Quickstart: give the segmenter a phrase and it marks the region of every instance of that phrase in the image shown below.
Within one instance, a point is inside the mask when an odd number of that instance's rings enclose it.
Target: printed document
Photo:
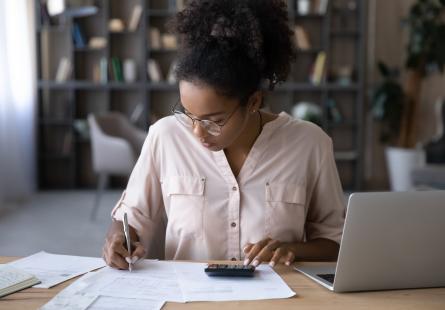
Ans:
[[[9,265],[18,268],[34,275],[42,282],[34,287],[42,288],[48,288],[65,281],[88,272],[105,266],[106,265],[102,258],[87,257],[64,255],[60,255],[52,254],[42,251],[38,253],[7,264]]]

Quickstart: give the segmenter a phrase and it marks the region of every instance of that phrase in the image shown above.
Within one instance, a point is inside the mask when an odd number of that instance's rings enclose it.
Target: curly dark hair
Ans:
[[[240,99],[242,104],[254,92],[260,88],[263,81],[269,81],[270,89],[278,82],[285,81],[289,73],[291,63],[295,58],[295,48],[291,38],[293,33],[288,24],[287,4],[281,0],[193,0],[168,23],[169,29],[178,35],[180,42],[180,48],[176,70],[177,79],[206,84],[213,87],[222,95]]]

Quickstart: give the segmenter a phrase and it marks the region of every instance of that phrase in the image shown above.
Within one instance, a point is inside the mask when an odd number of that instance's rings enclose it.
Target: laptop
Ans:
[[[414,191],[412,192],[380,192],[358,193],[351,194],[349,198],[342,238],[337,263],[297,263],[294,268],[325,287],[335,292],[367,291],[416,288],[437,287],[445,287],[445,191]]]

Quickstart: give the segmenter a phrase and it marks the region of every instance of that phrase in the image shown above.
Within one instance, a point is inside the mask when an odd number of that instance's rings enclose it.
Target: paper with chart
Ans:
[[[99,296],[88,293],[84,294],[84,289],[91,284],[94,279],[95,273],[88,273],[63,290],[46,304],[39,309],[42,310],[57,310],[61,309],[68,310],[107,310],[125,310],[129,309],[136,310],[160,310],[164,303],[163,301],[144,299],[137,299],[103,296]]]
[[[8,264],[14,267],[19,268],[36,276],[42,283],[33,287],[42,288],[49,288],[55,285],[70,279],[88,272],[106,266],[105,262],[100,258],[87,257],[64,255],[60,255],[52,254],[42,251],[35,254],[13,262]]]
[[[89,293],[85,294],[83,293],[85,288],[91,285],[91,281],[95,281],[95,273],[88,273],[63,290],[58,294],[49,302],[39,309],[42,310],[57,310],[61,309],[68,310],[82,310],[86,309],[91,310],[125,310],[129,309],[136,310],[160,310],[166,302],[157,300],[124,298],[120,297],[98,296]]]
[[[206,264],[191,263],[175,263],[175,267],[180,285],[186,301],[218,301],[241,300],[256,300],[269,299],[288,298],[294,296],[295,294],[272,268],[268,265],[261,265],[257,267],[253,278],[210,277],[203,272]]]
[[[150,299],[162,301],[185,302],[181,289],[177,280],[175,269],[171,263],[145,260],[137,263],[132,272],[125,270],[118,270],[108,267],[94,273],[95,275],[90,285],[82,289],[81,294],[90,294],[98,296],[107,296],[123,298],[144,299]]]

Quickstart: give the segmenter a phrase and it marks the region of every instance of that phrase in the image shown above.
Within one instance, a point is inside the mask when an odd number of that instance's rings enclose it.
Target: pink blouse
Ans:
[[[267,237],[286,242],[299,242],[322,237],[340,243],[345,213],[345,202],[334,159],[331,139],[317,126],[311,123],[294,119],[282,112],[276,119],[266,124],[250,151],[238,176],[234,176],[223,151],[213,152],[203,147],[191,131],[179,124],[173,116],[164,118],[151,126],[139,158],[132,172],[126,189],[112,212],[112,218],[122,220],[124,212],[128,214],[129,224],[135,228],[142,243],[148,251],[147,257],[190,260],[243,260],[242,247],[248,242],[254,243]]]

